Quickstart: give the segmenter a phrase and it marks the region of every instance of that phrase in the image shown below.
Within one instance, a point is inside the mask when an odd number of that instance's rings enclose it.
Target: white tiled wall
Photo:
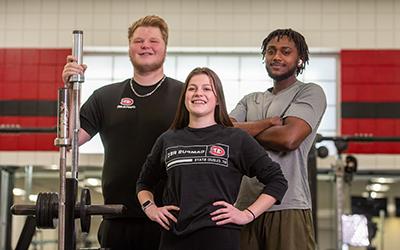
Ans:
[[[126,46],[126,34],[128,25],[139,17],[149,14],[156,14],[164,17],[170,26],[170,46],[216,46],[220,47],[229,46],[259,47],[262,38],[272,30],[281,27],[291,27],[301,32],[307,39],[310,47],[327,48],[400,48],[400,1],[394,0],[288,0],[284,1],[258,0],[104,0],[0,0],[0,47],[70,47],[72,29],[82,29],[85,33],[85,46]]]

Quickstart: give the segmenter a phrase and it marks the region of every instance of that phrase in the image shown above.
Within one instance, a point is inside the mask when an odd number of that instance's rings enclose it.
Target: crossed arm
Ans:
[[[312,130],[309,124],[300,118],[290,116],[283,119],[277,117],[273,117],[261,120],[256,121],[242,122],[238,122],[233,118],[230,119],[233,121],[235,127],[243,129],[256,139],[264,148],[276,151],[281,151],[286,152],[291,151],[297,148],[302,142],[311,132]]]

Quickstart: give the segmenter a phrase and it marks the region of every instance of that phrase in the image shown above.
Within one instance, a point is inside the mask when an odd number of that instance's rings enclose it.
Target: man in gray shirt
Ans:
[[[269,34],[262,43],[262,54],[267,72],[274,82],[273,87],[264,92],[256,92],[245,96],[230,114],[235,126],[243,129],[256,138],[259,143],[264,147],[272,159],[280,163],[283,172],[288,182],[288,190],[280,205],[275,205],[254,221],[243,228],[241,238],[241,250],[258,250],[271,249],[275,250],[316,249],[311,209],[311,196],[308,182],[307,163],[307,157],[326,107],[326,97],[321,87],[313,83],[302,83],[296,77],[304,70],[309,58],[308,47],[303,36],[297,32],[290,29],[278,29]],[[241,209],[252,203],[259,194],[263,187],[257,180],[244,177],[236,205]]]

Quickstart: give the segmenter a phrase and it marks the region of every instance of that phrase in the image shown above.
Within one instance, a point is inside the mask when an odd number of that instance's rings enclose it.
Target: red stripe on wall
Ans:
[[[400,80],[400,74],[398,70],[400,65],[386,65],[388,64],[382,65],[356,65],[352,64],[350,65],[346,65],[342,69],[342,80],[350,83],[362,85],[365,83],[370,83],[370,84],[374,83],[378,84],[382,83],[389,84],[397,84]]]
[[[381,103],[393,103],[400,102],[400,50],[343,50],[341,53],[341,98],[342,102],[351,103],[358,102]],[[400,119],[361,119],[341,118],[341,133],[344,135],[354,135],[367,134],[373,136],[387,136],[400,137]],[[392,154],[400,153],[400,143],[386,143],[382,142],[368,143],[350,143],[348,152],[353,153],[387,153]]]
[[[399,50],[341,50],[341,65],[370,65],[374,64],[379,65],[396,65],[400,66],[400,59],[398,55]]]
[[[342,131],[347,131],[342,133],[348,135],[356,135],[382,137],[389,137],[395,135],[400,135],[400,119],[341,119]],[[388,143],[382,142],[367,142],[357,143],[351,142],[349,146],[348,152],[353,153],[357,153],[392,154],[396,154],[400,153],[400,142],[392,142]]]
[[[10,134],[1,134],[0,139],[0,150],[5,151],[20,151],[41,150],[48,151],[46,150],[55,151],[59,149],[53,145],[56,134],[54,133],[27,134],[22,133]],[[51,128],[56,126],[57,121],[56,117],[32,117],[0,116],[0,124],[16,125],[22,128],[27,127],[31,128],[32,127]]]
[[[66,56],[71,54],[71,49],[23,49],[14,48],[10,49],[0,49],[0,100],[57,100],[57,89],[62,86],[61,72],[66,61]],[[56,134],[44,134],[0,134],[0,150],[24,151],[25,150],[59,150],[53,144]],[[56,117],[21,117],[23,116],[8,117],[0,116],[0,124],[17,124],[21,127],[56,127]]]
[[[71,49],[0,49],[0,99],[7,100],[12,100],[16,99],[25,100],[52,100],[57,99],[57,89],[63,85],[61,77],[62,70],[66,60],[66,56],[71,54]]]
[[[341,96],[342,102],[370,102],[374,103],[375,102],[397,102],[400,100],[399,96],[400,96],[400,81],[396,84],[387,84],[383,83],[379,84],[374,84],[366,83],[362,85],[349,83],[346,82],[342,84]]]

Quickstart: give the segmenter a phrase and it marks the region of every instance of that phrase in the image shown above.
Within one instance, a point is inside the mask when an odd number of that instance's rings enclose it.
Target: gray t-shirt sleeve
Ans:
[[[230,112],[229,116],[235,119],[239,122],[244,122],[246,121],[247,109],[247,99],[251,97],[248,95],[246,95],[239,101],[234,109]]]
[[[314,131],[318,126],[327,106],[325,94],[320,86],[312,83],[304,85],[304,86],[290,105],[283,118],[290,116],[299,118],[307,122]]]

